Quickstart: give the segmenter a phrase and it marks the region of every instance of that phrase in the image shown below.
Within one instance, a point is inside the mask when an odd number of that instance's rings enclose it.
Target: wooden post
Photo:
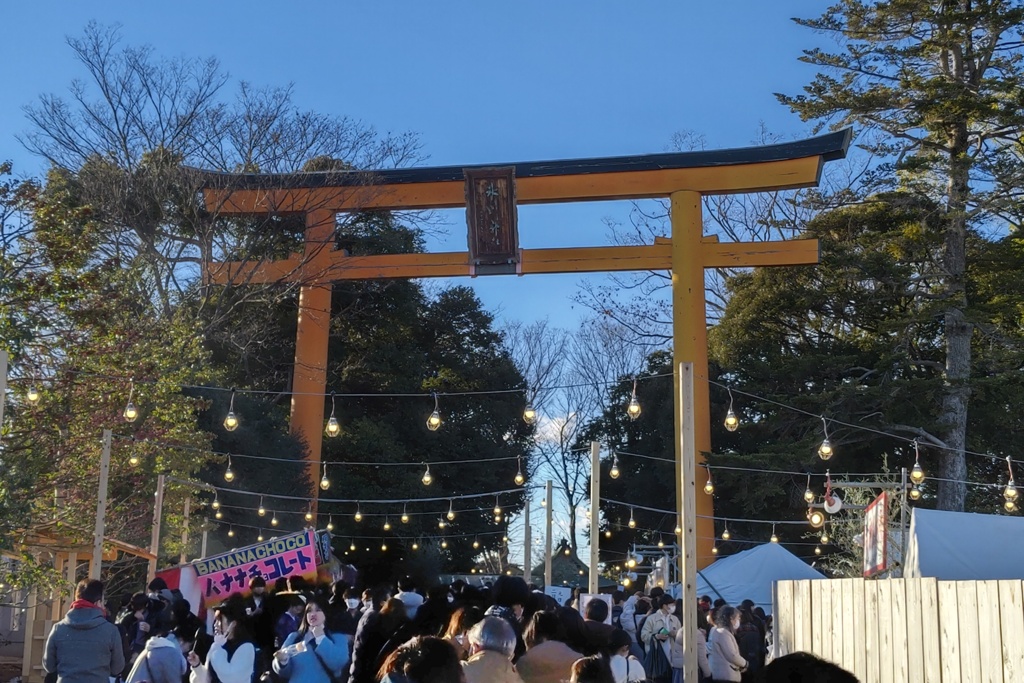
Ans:
[[[7,351],[0,349],[0,431],[4,423],[4,418],[6,398],[8,366],[9,356]]]
[[[326,381],[332,289],[330,284],[303,284],[300,289],[295,351],[295,359],[290,423],[292,433],[303,440],[307,447],[307,472],[312,512],[316,516],[321,463]],[[335,212],[317,209],[306,213],[304,271],[307,281],[315,276],[320,254],[330,255],[335,228]]]
[[[552,498],[553,488],[552,481],[548,480],[546,484],[546,527],[545,550],[545,570],[544,580],[546,588],[552,586],[552,553],[553,549],[552,542],[553,502]]]
[[[908,508],[907,495],[908,497],[908,473],[905,466],[901,470],[901,494],[899,498],[900,502],[900,529],[901,533],[900,540],[900,577],[904,577],[904,571],[906,564],[907,540],[907,535],[906,520]]]
[[[696,457],[694,395],[694,367],[692,363],[679,363],[678,370],[680,392],[677,398],[681,425],[681,478],[679,484],[681,495],[680,506],[682,514],[682,556],[680,581],[681,585],[682,613],[679,617],[683,631],[684,681],[697,681],[696,640],[697,616],[696,608],[697,546],[696,490],[695,481]]]
[[[150,550],[154,557],[149,562],[148,578],[147,581],[151,581],[155,576],[157,568],[162,518],[162,512],[165,481],[165,475],[161,474],[158,477],[157,489],[155,497],[154,518],[151,539]]]
[[[184,565],[187,561],[188,549],[191,496],[187,496],[185,500],[184,509],[184,518],[181,535],[181,549],[179,557],[179,564]]]
[[[102,440],[102,451],[100,464],[98,498],[95,520],[93,548],[89,574],[89,579],[97,579],[101,578],[102,556],[102,549],[105,532],[105,515],[107,506],[109,469],[110,462],[112,433],[111,429],[104,429]]]
[[[694,428],[694,456],[699,464],[703,459],[703,453],[711,451],[707,339],[706,320],[702,205],[700,192],[680,191],[671,194],[673,327],[673,359],[675,367],[684,362],[692,363],[695,372],[701,375],[694,387],[693,398]],[[702,496],[696,501],[697,553],[697,566],[701,568],[713,562],[714,514],[713,500],[711,496]],[[676,405],[676,460],[677,500],[681,506],[682,494],[680,486],[682,480],[680,408]],[[680,396],[679,378],[674,376],[676,397]],[[681,508],[680,517],[685,521]]]
[[[530,517],[530,500],[526,499],[524,515],[524,558],[523,563],[524,573],[524,577],[527,583],[531,583],[532,573],[532,559],[531,555],[532,533]]]
[[[207,555],[208,529],[204,526],[201,538],[200,558],[205,558]]]
[[[600,492],[600,444],[596,441],[591,441],[591,479],[590,502],[590,559],[588,592],[592,594],[598,593],[598,575],[599,537],[598,528]]]

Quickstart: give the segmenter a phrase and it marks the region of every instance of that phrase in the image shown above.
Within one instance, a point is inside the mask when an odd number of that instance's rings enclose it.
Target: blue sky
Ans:
[[[39,173],[43,163],[27,153],[13,137],[27,127],[22,108],[43,93],[65,93],[71,79],[82,75],[63,39],[78,34],[89,20],[122,25],[125,43],[151,45],[160,56],[216,56],[232,77],[261,85],[294,84],[297,106],[357,118],[383,131],[414,131],[420,135],[431,165],[468,164],[661,152],[668,150],[673,133],[689,130],[706,136],[709,147],[744,147],[754,141],[760,123],[785,136],[804,137],[808,127],[774,100],[773,92],[797,92],[814,74],[797,60],[801,49],[813,46],[820,37],[793,24],[789,17],[817,15],[823,6],[810,0],[691,2],[656,0],[628,3],[599,0],[584,2],[353,1],[288,4],[273,2],[56,2],[42,1],[7,6],[1,35],[0,80],[5,92],[0,104],[0,159],[12,159],[20,173]],[[581,279],[577,274],[524,278],[481,278],[471,283],[488,307],[505,317],[528,320],[542,316],[569,323],[587,313],[570,300]],[[609,243],[604,218],[625,220],[628,202],[521,207],[520,236],[523,247],[598,245]],[[431,241],[431,250],[464,249],[465,227],[462,211],[441,213],[449,235]]]
[[[809,127],[774,101],[773,92],[795,93],[814,76],[812,69],[796,61],[802,49],[816,45],[822,38],[793,24],[789,17],[818,15],[825,5],[811,0],[722,0],[715,2],[668,0],[562,2],[530,0],[510,2],[344,0],[299,3],[178,0],[173,3],[112,0],[77,2],[34,1],[8,4],[0,31],[0,159],[12,159],[19,173],[41,173],[43,162],[29,155],[13,137],[28,126],[21,108],[45,93],[65,93],[72,78],[83,76],[63,38],[80,34],[87,21],[121,25],[126,44],[149,44],[161,56],[217,57],[234,79],[261,85],[293,84],[298,107],[360,119],[382,131],[418,132],[431,164],[450,165],[667,152],[674,132],[689,131],[706,136],[709,147],[742,147],[753,143],[761,124],[785,137],[805,137]],[[571,301],[582,278],[576,275],[480,278],[471,283],[487,307],[503,318],[528,320],[545,317],[567,327],[589,313]],[[631,205],[621,202],[520,208],[520,242],[524,248],[608,244],[604,219],[625,220]],[[431,250],[465,249],[465,224],[462,212],[442,212],[449,234],[428,244]]]

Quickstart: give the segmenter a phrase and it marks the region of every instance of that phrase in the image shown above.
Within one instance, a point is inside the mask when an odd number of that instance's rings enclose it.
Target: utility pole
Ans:
[[[105,532],[105,515],[107,506],[109,470],[111,451],[112,431],[108,429],[103,430],[97,506],[95,520],[93,548],[89,575],[89,579],[97,579],[101,578],[102,549]]]
[[[159,551],[160,534],[161,530],[163,501],[165,484],[165,475],[161,473],[158,477],[157,487],[155,498],[154,517],[150,548],[153,557],[149,561],[148,582],[155,578],[157,566]]]
[[[532,560],[531,555],[532,537],[532,533],[530,515],[530,500],[527,498],[525,506],[524,529],[524,558],[523,562],[524,566],[524,577],[527,583],[530,583],[532,571]]]
[[[189,527],[191,500],[191,496],[187,496],[185,500],[184,509],[184,518],[181,535],[181,549],[179,559],[179,564],[183,565],[187,562],[189,533]]]
[[[588,592],[592,594],[598,594],[598,579],[599,535],[598,530],[600,491],[600,444],[596,441],[591,441],[591,480],[590,503],[590,559]]]
[[[552,586],[552,529],[553,515],[552,517],[553,503],[552,496],[553,488],[552,481],[548,480],[546,484],[546,528],[545,551],[545,571],[544,580],[546,588]]]

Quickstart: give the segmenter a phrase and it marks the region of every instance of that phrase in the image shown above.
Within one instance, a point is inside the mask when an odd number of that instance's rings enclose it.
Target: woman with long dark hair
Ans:
[[[299,683],[332,683],[340,677],[349,661],[348,638],[343,634],[330,632],[326,627],[326,615],[319,600],[314,597],[307,601],[299,629],[288,636],[283,645],[274,656],[273,669],[281,678]]]
[[[213,643],[203,663],[195,652],[189,652],[188,662],[192,669],[190,676],[191,683],[208,683],[215,681],[222,683],[251,683],[255,664],[256,649],[245,625],[247,617],[244,602],[240,595],[233,595],[215,611]]]

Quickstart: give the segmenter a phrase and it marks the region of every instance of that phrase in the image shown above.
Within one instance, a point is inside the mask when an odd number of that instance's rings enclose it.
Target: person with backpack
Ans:
[[[289,635],[281,648],[274,654],[273,671],[282,679],[299,683],[337,683],[349,662],[349,639],[343,634],[330,632],[326,627],[326,615],[318,599],[312,598],[307,601],[302,620],[298,630]]]
[[[214,641],[204,661],[194,652],[189,653],[188,662],[191,667],[190,683],[253,683],[256,673],[258,652],[246,628],[246,617],[244,600],[240,595],[234,594],[216,610],[214,624]]]

